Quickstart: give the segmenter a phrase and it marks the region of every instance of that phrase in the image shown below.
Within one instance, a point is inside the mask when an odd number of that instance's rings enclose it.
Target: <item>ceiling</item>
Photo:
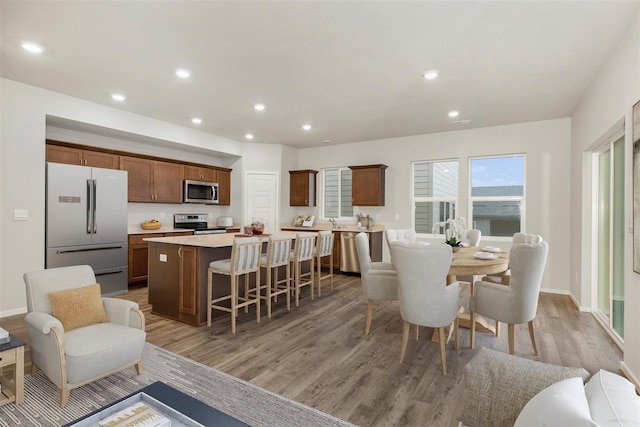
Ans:
[[[0,76],[243,142],[249,132],[257,143],[278,143],[300,148],[568,117],[613,50],[640,1],[188,1],[44,1],[0,0],[1,34]],[[46,48],[42,54],[31,54],[20,47],[23,41],[33,41]],[[432,68],[441,71],[437,80],[425,80],[421,75]],[[174,73],[178,67],[192,71],[189,79],[179,79]],[[118,103],[110,98],[115,91],[126,95],[126,100]],[[261,113],[252,107],[259,102],[267,106]],[[447,116],[452,109],[461,112],[454,120]],[[196,115],[204,121],[198,126],[190,122]],[[313,125],[308,132],[301,128],[305,123]]]

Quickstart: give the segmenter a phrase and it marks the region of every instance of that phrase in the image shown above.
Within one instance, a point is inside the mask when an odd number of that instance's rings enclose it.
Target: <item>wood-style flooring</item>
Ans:
[[[359,276],[336,275],[334,293],[330,292],[325,280],[322,296],[312,301],[308,289],[303,290],[299,307],[288,312],[282,298],[275,304],[272,320],[263,315],[260,323],[256,324],[254,311],[239,314],[237,334],[231,334],[229,316],[215,321],[211,328],[189,326],[151,314],[146,288],[133,288],[124,298],[138,302],[146,317],[148,342],[179,354],[358,425],[371,426],[457,426],[456,418],[463,408],[463,368],[482,346],[507,353],[507,330],[504,324],[499,337],[477,332],[476,350],[469,350],[469,331],[463,328],[460,333],[460,350],[454,350],[452,341],[447,346],[448,376],[442,376],[438,345],[430,340],[432,329],[421,328],[419,342],[410,339],[404,363],[398,364],[402,325],[397,301],[376,302],[370,335],[364,336],[364,318],[366,303],[362,296]],[[568,296],[541,294],[536,321],[536,335],[540,356],[534,357],[526,324],[516,326],[516,356],[566,366],[582,366],[592,374],[601,368],[618,373],[622,354],[589,313],[578,312]],[[27,341],[24,314],[0,319],[0,326]],[[24,356],[26,372],[31,371],[28,345]]]

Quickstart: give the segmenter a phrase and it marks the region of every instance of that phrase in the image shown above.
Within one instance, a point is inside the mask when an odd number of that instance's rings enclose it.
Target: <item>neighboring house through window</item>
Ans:
[[[323,211],[322,215],[324,219],[333,218],[353,218],[352,193],[352,171],[348,168],[333,168],[322,170],[323,182]]]
[[[433,226],[439,222],[445,221],[449,218],[455,218],[458,189],[458,160],[446,160],[444,161],[424,161],[412,163],[412,200],[413,206],[412,221],[415,231],[420,234],[432,233]]]

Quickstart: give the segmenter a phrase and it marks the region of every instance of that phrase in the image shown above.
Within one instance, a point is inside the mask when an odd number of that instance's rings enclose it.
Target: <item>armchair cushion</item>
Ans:
[[[588,372],[582,368],[574,368],[557,366],[517,357],[484,348],[481,348],[478,353],[465,367],[465,386],[463,399],[465,406],[459,420],[469,426],[502,426],[513,425],[524,406],[535,395],[550,385],[567,378],[580,377],[584,380],[589,376]]]
[[[81,327],[109,321],[102,300],[99,283],[94,285],[54,292],[48,294],[54,317],[60,321],[67,332],[74,329]]]

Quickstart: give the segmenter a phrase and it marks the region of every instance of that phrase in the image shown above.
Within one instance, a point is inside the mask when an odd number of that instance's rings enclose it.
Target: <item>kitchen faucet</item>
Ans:
[[[331,217],[330,216],[329,220],[332,224],[332,228],[335,229],[336,227],[336,222],[335,218]]]

